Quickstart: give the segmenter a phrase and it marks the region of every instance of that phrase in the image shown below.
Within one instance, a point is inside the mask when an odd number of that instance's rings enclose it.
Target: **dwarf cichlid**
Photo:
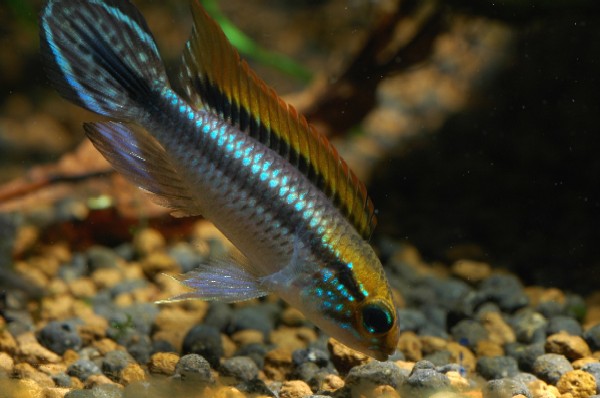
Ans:
[[[274,293],[301,311],[317,326],[346,345],[383,361],[395,350],[399,335],[398,316],[381,263],[367,241],[375,225],[374,210],[365,188],[326,138],[307,123],[306,119],[278,97],[240,58],[219,27],[195,0],[192,4],[194,27],[184,52],[180,78],[186,96],[178,95],[170,86],[157,47],[142,15],[128,0],[49,0],[41,14],[41,49],[50,79],[60,94],[78,105],[115,121],[83,124],[86,135],[116,170],[178,216],[201,215],[213,222],[240,251],[226,258],[211,261],[176,279],[194,290],[171,300],[194,298],[234,302]]]

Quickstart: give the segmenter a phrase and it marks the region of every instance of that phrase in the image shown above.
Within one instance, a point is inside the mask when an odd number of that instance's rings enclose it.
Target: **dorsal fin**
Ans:
[[[374,208],[364,185],[349,168],[333,146],[324,135],[318,132],[290,105],[286,103],[252,71],[229,42],[219,26],[210,17],[196,0],[191,3],[194,22],[192,34],[184,52],[181,82],[191,103],[197,107],[206,107],[280,154],[303,173],[329,197],[365,239],[369,238],[375,226]]]

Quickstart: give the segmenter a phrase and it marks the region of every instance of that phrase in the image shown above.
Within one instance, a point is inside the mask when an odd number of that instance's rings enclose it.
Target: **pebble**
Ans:
[[[79,359],[74,363],[70,365],[67,369],[67,374],[75,377],[84,382],[91,376],[101,374],[101,369],[93,362],[89,360],[85,359]]]
[[[39,342],[45,347],[59,355],[62,355],[68,349],[77,350],[81,348],[82,340],[78,332],[75,322],[61,321],[52,321],[39,331],[38,338]]]
[[[197,354],[189,354],[181,357],[176,365],[175,372],[175,376],[182,380],[189,381],[206,383],[210,383],[214,382],[209,362],[201,356]]]
[[[550,354],[543,354],[536,358],[532,369],[533,373],[541,379],[551,384],[556,384],[562,375],[569,371],[573,370],[573,367],[564,355],[548,353]]]
[[[8,353],[4,352],[0,352],[0,378],[4,373],[4,375],[8,375],[12,373],[14,366],[14,360]]]
[[[593,375],[582,370],[573,370],[567,372],[562,375],[556,384],[556,386],[561,394],[570,394],[574,398],[587,398],[595,394],[597,388],[595,379]]]
[[[501,379],[489,380],[484,389],[483,394],[483,398],[502,398],[519,396],[519,394],[527,398],[533,398],[530,391],[524,383],[506,378]]]
[[[486,263],[469,260],[458,260],[452,265],[451,270],[453,274],[466,281],[473,284],[476,284],[482,281],[491,275],[491,269],[490,265]]]
[[[475,349],[480,341],[488,339],[488,332],[479,322],[471,320],[462,320],[453,327],[451,329],[451,334],[454,340],[468,347],[472,350]]]
[[[166,353],[160,352],[152,355],[148,363],[148,369],[150,373],[161,374],[169,376],[174,374],[176,366],[180,359],[179,355],[172,353]]]
[[[573,318],[569,316],[563,315],[557,315],[549,318],[546,330],[547,335],[557,334],[563,332],[573,336],[582,336],[583,332],[581,325]]]
[[[534,366],[535,361],[542,355],[545,354],[544,342],[537,343],[526,345],[518,343],[510,344],[506,345],[505,348],[507,354],[516,358],[519,365],[523,370],[528,371],[532,371]]]
[[[407,360],[416,362],[421,360],[423,357],[421,340],[419,338],[414,332],[410,331],[405,332],[401,333],[397,348],[401,350]]]
[[[596,362],[594,363],[589,363],[582,366],[581,370],[582,370],[589,373],[594,376],[594,377],[596,381],[596,392],[600,394],[600,363]]]
[[[600,351],[600,322],[586,330],[583,334],[583,336],[592,351]]]
[[[183,341],[182,350],[182,354],[197,354],[206,359],[213,368],[218,368],[220,363],[220,358],[224,353],[221,337],[219,330],[211,326],[201,325],[197,325],[188,332]]]
[[[513,357],[507,356],[492,356],[494,357],[482,356],[477,361],[476,371],[483,377],[488,380],[505,378],[515,376],[519,371],[517,362]]]
[[[406,379],[407,375],[396,365],[392,362],[385,362],[373,361],[366,364],[354,367],[350,370],[345,379],[345,385],[351,387],[365,383],[378,386],[379,385],[388,385],[394,388],[399,388]]]
[[[524,309],[519,311],[512,317],[511,324],[515,333],[517,341],[526,344],[528,344],[545,340],[546,334],[547,320],[543,315],[529,308]]]
[[[145,228],[137,232],[134,237],[132,242],[134,251],[141,257],[147,256],[158,251],[164,250],[166,243],[165,239],[162,234],[158,231],[154,229],[149,228]]]
[[[508,313],[513,312],[518,309],[526,306],[530,302],[523,289],[522,284],[516,276],[511,274],[493,274],[482,281],[479,287],[478,294],[483,302],[490,301],[497,303],[500,308]]]
[[[287,379],[292,369],[292,356],[290,351],[279,348],[276,348],[266,353],[264,360],[264,365],[263,370],[265,375],[269,378],[275,381],[283,381]]]
[[[502,345],[515,342],[516,338],[515,334],[511,327],[505,321],[500,313],[494,311],[492,312],[485,312],[479,316],[479,321],[486,330],[488,334],[488,340],[495,343]]]
[[[118,350],[107,352],[102,360],[101,368],[103,373],[114,381],[119,381],[121,376],[121,372],[129,365],[135,363],[134,359],[131,355],[124,351]]]
[[[301,398],[312,395],[312,391],[308,385],[304,382],[300,380],[290,380],[282,383],[282,386],[279,392],[279,398]]]
[[[119,262],[120,259],[116,252],[107,247],[99,246],[92,246],[86,250],[85,254],[85,258],[87,261],[87,265],[92,272],[100,269],[104,269],[115,268]]]
[[[418,396],[431,394],[442,390],[446,390],[450,388],[450,380],[447,375],[438,372],[433,364],[427,361],[420,361],[415,364],[412,371],[406,380],[405,388],[408,396]]]
[[[244,356],[236,356],[225,360],[224,360],[219,369],[221,376],[234,378],[238,381],[248,381],[257,377],[259,370],[255,362],[250,357]]]
[[[572,361],[591,355],[591,352],[586,342],[582,337],[570,335],[562,332],[547,337],[545,346],[546,352],[550,353],[561,354],[565,356]]]
[[[125,385],[131,384],[132,383],[144,381],[146,379],[146,375],[144,370],[139,364],[135,363],[129,363],[120,373],[119,382]]]
[[[342,374],[347,374],[353,367],[365,364],[370,361],[369,357],[344,345],[335,339],[331,337],[328,341],[328,349],[331,355],[331,360],[337,370]]]

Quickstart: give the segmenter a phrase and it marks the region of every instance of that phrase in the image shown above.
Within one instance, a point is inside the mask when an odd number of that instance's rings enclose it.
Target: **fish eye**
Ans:
[[[394,324],[394,318],[392,312],[383,303],[372,303],[364,306],[361,311],[362,319],[362,325],[366,331],[372,334],[382,334],[388,332]]]

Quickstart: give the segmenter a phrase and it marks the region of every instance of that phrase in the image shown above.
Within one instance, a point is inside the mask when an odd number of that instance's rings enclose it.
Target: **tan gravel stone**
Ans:
[[[44,320],[57,320],[69,318],[74,315],[73,311],[74,301],[75,301],[74,297],[69,294],[62,294],[43,298],[41,302],[40,317]]]
[[[284,381],[280,390],[279,397],[282,398],[302,398],[313,394],[310,388],[304,381],[298,380],[293,380],[289,381]]]
[[[150,228],[146,228],[141,230],[137,232],[133,239],[133,246],[135,251],[142,257],[146,256],[157,251],[165,250],[166,243],[165,239],[162,234],[158,231]]]
[[[210,394],[206,393],[199,395],[201,396],[219,398],[244,398],[247,396],[237,388],[230,386],[222,386],[214,390],[210,391]]]
[[[487,278],[491,273],[491,268],[489,264],[483,262],[479,262],[470,260],[458,260],[452,265],[451,270],[453,274],[466,281],[470,283],[477,283]]]
[[[176,262],[174,258],[163,252],[153,252],[146,257],[141,261],[141,265],[144,272],[147,276],[153,277],[159,273],[181,273],[180,265]]]
[[[154,323],[156,330],[153,336],[154,340],[162,339],[167,341],[177,348],[181,347],[184,338],[190,329],[201,321],[205,313],[201,311],[187,311],[177,305],[163,305]]]
[[[4,352],[0,352],[0,374],[5,373],[10,375],[13,371],[14,365],[14,361],[12,357],[8,354]]]
[[[64,398],[67,393],[71,391],[71,389],[69,388],[52,387],[50,388],[44,388],[43,391],[43,397],[46,398]]]
[[[237,349],[237,348],[236,344],[232,341],[230,337],[224,334],[221,334],[221,341],[223,348],[223,356],[226,358],[233,356],[233,355]]]
[[[504,355],[504,350],[502,346],[495,342],[488,340],[482,340],[478,342],[475,348],[476,356],[500,356]]]
[[[528,384],[529,389],[534,398],[555,398],[560,397],[561,394],[555,386],[549,385],[545,382],[541,380],[536,380]]]
[[[316,332],[311,328],[302,328],[281,326],[270,333],[270,341],[278,347],[291,352],[299,349],[306,348],[307,344],[317,339]]]
[[[91,375],[85,380],[84,384],[85,388],[92,388],[96,386],[102,385],[109,384],[120,386],[122,386],[118,383],[116,383],[106,376],[107,375],[101,374],[93,374],[95,375]]]
[[[32,334],[26,334],[19,336],[19,344],[17,354],[18,360],[32,364],[53,363],[61,362],[62,358],[59,355],[47,349],[37,342]]]
[[[376,386],[372,391],[372,395],[368,396],[373,396],[379,398],[400,398],[400,396],[398,392],[392,387],[388,385],[383,385],[379,386]]]
[[[352,349],[344,345],[335,339],[333,338],[329,338],[328,343],[328,349],[331,355],[331,359],[334,365],[339,372],[344,375],[353,367],[371,362],[371,358],[360,352]]]
[[[547,337],[545,347],[546,353],[553,353],[565,355],[569,360],[573,361],[591,355],[591,352],[587,344],[584,339],[578,336],[574,336],[561,332]]]
[[[45,374],[32,366],[28,363],[19,363],[14,366],[13,373],[14,377],[21,379],[29,379],[34,381],[41,387],[56,387],[54,382],[49,375]]]
[[[123,281],[123,274],[121,270],[117,268],[100,268],[91,273],[91,279],[94,283],[96,287],[100,290],[112,287]]]
[[[180,358],[178,354],[172,353],[166,353],[160,352],[152,355],[148,364],[148,369],[150,373],[161,374],[170,376],[174,374],[176,366]]]
[[[450,362],[457,363],[463,366],[467,372],[475,371],[476,365],[476,358],[472,351],[465,347],[455,342],[449,342],[447,346],[447,350],[451,353],[451,357]]]
[[[0,330],[0,351],[5,352],[10,354],[14,354],[16,351],[18,346],[16,341],[12,335],[7,331],[9,330]]]
[[[447,371],[446,375],[450,381],[450,385],[456,390],[459,391],[463,391],[469,388],[470,387],[469,382],[469,381],[457,372],[455,371]]]
[[[319,390],[328,392],[332,392],[344,387],[345,383],[343,379],[337,375],[332,374],[328,374],[323,380],[320,386]]]
[[[406,331],[408,332],[403,332],[400,336],[397,347],[405,356],[408,361],[417,361],[421,360],[423,356],[422,349],[422,344],[420,339],[415,333],[411,331]]]
[[[594,356],[586,356],[572,362],[573,368],[576,369],[580,369],[584,366],[590,363],[597,363],[599,359],[592,357]]]
[[[36,381],[29,379],[22,379],[17,381],[17,386],[11,398],[44,398],[43,393],[43,389]]]
[[[446,349],[447,345],[447,340],[439,337],[431,336],[420,336],[421,343],[422,347],[422,351],[424,355],[430,354],[434,352],[440,351]]]
[[[281,316],[281,321],[284,325],[293,327],[302,325],[306,320],[304,314],[297,309],[292,307],[287,307],[283,312]]]
[[[502,346],[508,343],[512,343],[516,341],[516,337],[512,328],[507,324],[499,313],[495,312],[485,312],[480,318],[480,322],[488,332],[488,339],[497,344]]]
[[[72,295],[77,298],[85,298],[94,296],[96,293],[96,287],[93,281],[88,278],[80,278],[67,283],[68,288]]]
[[[62,358],[65,364],[68,366],[75,362],[79,359],[79,354],[75,351],[71,349],[67,349],[63,354]]]
[[[581,370],[572,370],[574,371],[569,371],[562,375],[556,386],[561,394],[571,394],[573,398],[587,398],[595,394],[596,390],[596,379],[590,374]]]
[[[135,363],[131,363],[124,368],[121,372],[120,377],[120,381],[125,385],[135,382],[142,381],[146,379],[146,375],[144,370],[139,364]]]
[[[246,330],[241,330],[231,335],[231,339],[239,346],[242,346],[250,344],[259,343],[264,343],[264,335],[262,331],[251,329],[244,329]]]
[[[292,360],[291,351],[285,350],[278,347],[266,353],[265,358],[265,363],[263,369],[265,376],[270,379],[276,381],[285,381],[288,377],[292,368]]]
[[[66,373],[67,369],[66,365],[62,363],[55,363],[53,364],[43,364],[38,366],[38,370],[48,375],[54,375],[60,373]]]

